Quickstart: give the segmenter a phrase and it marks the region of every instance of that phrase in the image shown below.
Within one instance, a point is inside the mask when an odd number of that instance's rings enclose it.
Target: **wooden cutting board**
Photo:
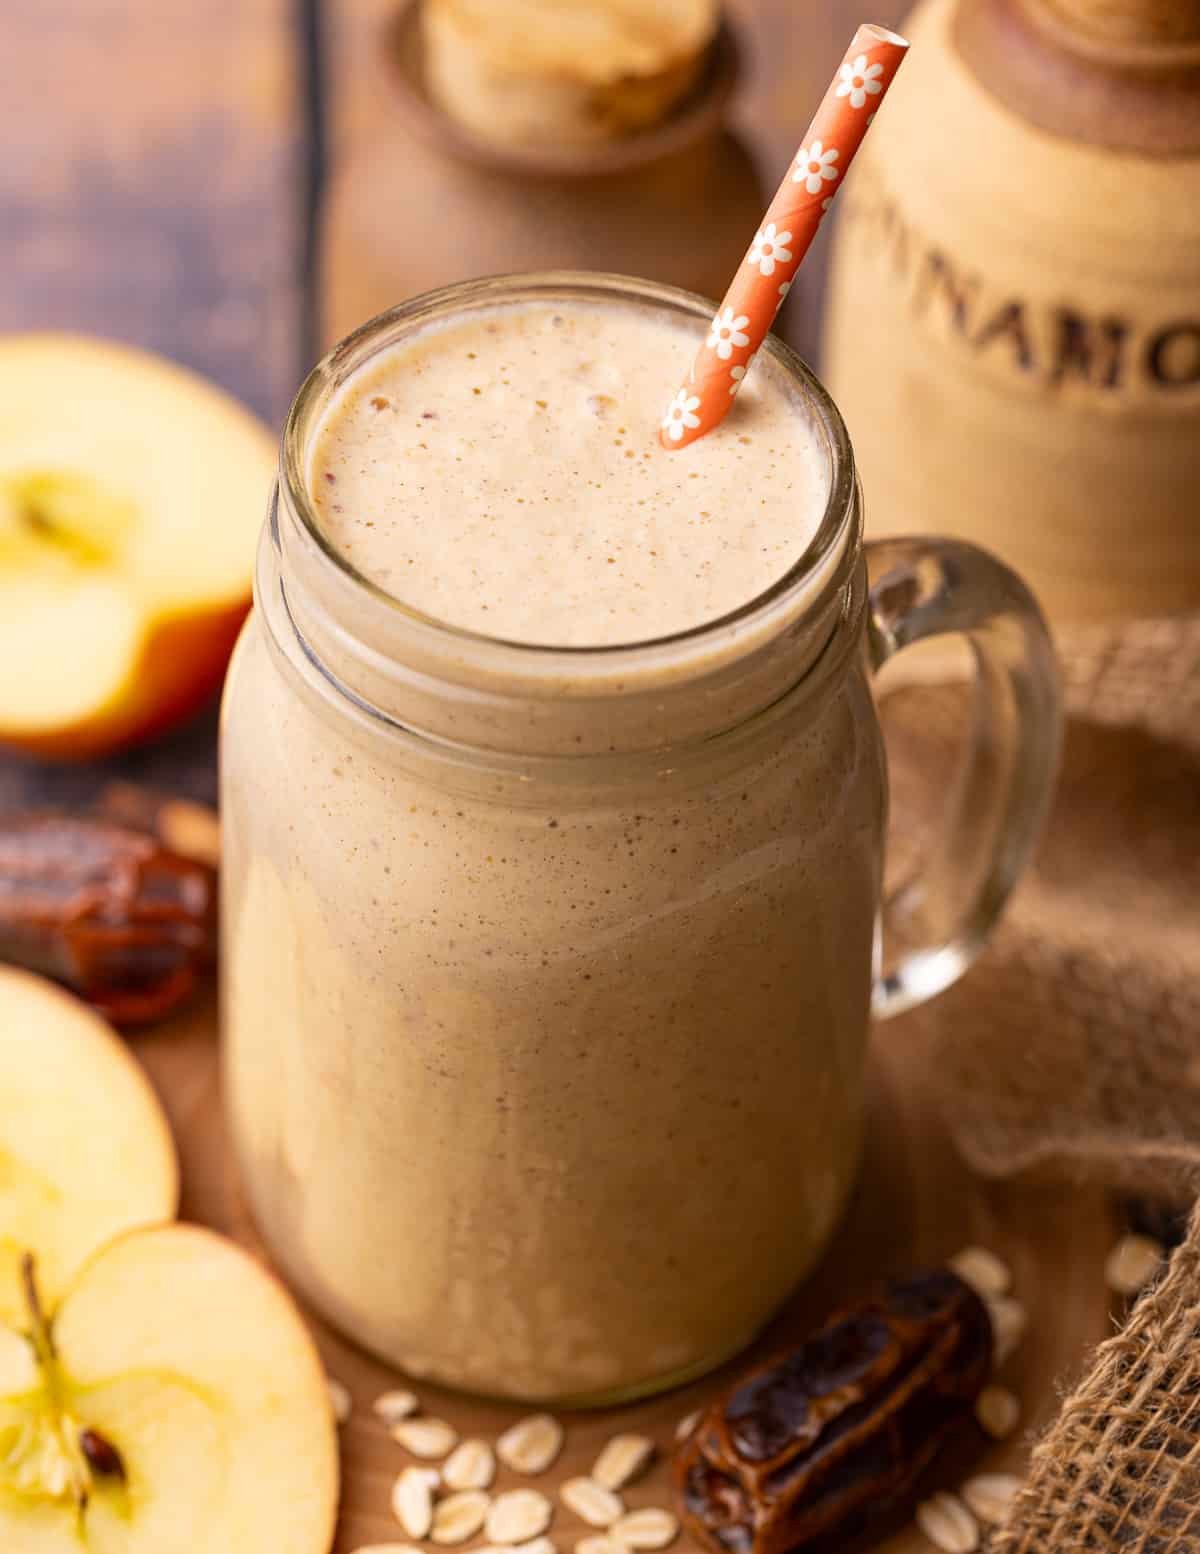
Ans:
[[[867,1147],[860,1183],[847,1220],[822,1265],[756,1347],[758,1354],[800,1333],[886,1274],[941,1260],[971,1241],[996,1250],[1014,1269],[1015,1292],[1028,1308],[1031,1323],[1025,1341],[1001,1375],[1022,1399],[1022,1431],[1002,1446],[970,1438],[931,1482],[951,1487],[969,1472],[1023,1468],[1027,1434],[1049,1420],[1056,1407],[1056,1384],[1078,1372],[1087,1348],[1111,1331],[1111,1316],[1101,1268],[1119,1228],[1106,1196],[1095,1189],[987,1182],[972,1177],[955,1155],[921,1081],[920,1035],[915,1025],[902,1019],[878,1031],[871,1058]],[[224,1134],[219,1093],[215,1009],[212,998],[134,1042],[169,1111],[182,1156],[185,1216],[221,1228],[261,1253],[263,1248],[242,1206]],[[408,1541],[388,1510],[391,1485],[408,1458],[371,1413],[372,1398],[403,1379],[315,1319],[312,1324],[329,1373],[350,1387],[355,1411],[341,1431],[344,1491],[336,1554],[350,1554],[364,1544]],[[630,1507],[670,1503],[667,1460],[677,1421],[712,1396],[722,1373],[674,1393],[629,1407],[563,1416],[568,1440],[559,1461],[542,1478],[521,1480],[502,1470],[493,1489],[532,1485],[552,1494],[566,1477],[588,1472],[605,1440],[622,1429],[648,1434],[661,1446],[657,1463],[624,1497]],[[503,1427],[532,1410],[487,1403],[413,1381],[425,1412],[448,1419],[462,1434],[494,1439]],[[877,1546],[886,1554],[916,1554],[931,1547],[911,1525],[894,1527]],[[550,1532],[563,1554],[590,1530],[559,1505]],[[738,1256],[734,1246],[714,1249],[714,1255]]]

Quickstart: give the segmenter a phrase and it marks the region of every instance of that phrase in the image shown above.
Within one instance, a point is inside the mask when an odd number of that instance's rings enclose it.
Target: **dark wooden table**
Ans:
[[[210,375],[278,426],[303,372],[315,356],[313,239],[322,171],[365,126],[376,106],[362,89],[388,0],[60,0],[5,0],[0,18],[0,99],[5,103],[5,130],[0,150],[0,330],[61,329],[101,334],[154,348]],[[748,45],[748,68],[738,107],[739,122],[774,187],[860,13],[844,0],[730,0]],[[0,806],[29,800],[80,803],[117,775],[213,799],[215,718],[211,710],[188,729],[113,763],[70,769],[43,767],[0,756]],[[822,253],[807,265],[788,333],[807,355],[815,351]],[[883,0],[875,20],[894,23],[904,8],[900,0]]]

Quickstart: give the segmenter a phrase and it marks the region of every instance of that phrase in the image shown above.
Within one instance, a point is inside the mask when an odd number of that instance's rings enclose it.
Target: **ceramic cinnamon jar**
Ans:
[[[856,165],[844,200],[833,259],[824,369],[850,428],[867,495],[867,527],[878,535],[918,528],[971,538],[999,552],[1028,578],[1055,620],[1115,620],[1200,608],[1200,4],[1195,0],[923,0],[909,22],[912,52]]]
[[[566,80],[549,43],[517,58],[473,48],[475,16],[482,0],[408,0],[380,36],[378,115],[369,135],[359,135],[331,179],[322,219],[322,330],[330,342],[403,298],[475,276],[562,267],[631,273],[718,297],[739,263],[764,205],[763,193],[748,154],[724,123],[737,71],[736,43],[709,0],[672,0],[657,9],[672,21],[673,52],[657,34],[646,43],[646,7],[600,0],[583,11],[641,12],[641,29],[631,53],[621,53],[623,16],[604,18],[584,40],[596,63],[605,48],[606,70]],[[520,8],[547,8],[550,0],[518,0]]]

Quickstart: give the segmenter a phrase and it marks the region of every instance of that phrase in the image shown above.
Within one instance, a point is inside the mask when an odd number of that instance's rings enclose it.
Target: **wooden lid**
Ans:
[[[492,68],[524,80],[575,80],[591,84],[651,77],[702,54],[711,42],[719,22],[715,0],[657,0],[650,6],[643,0],[526,0],[425,0],[426,20],[439,19]]]
[[[1055,21],[1079,42],[1122,49],[1184,44],[1200,40],[1200,0],[1034,0],[1050,24]]]
[[[659,0],[651,7],[638,0],[464,0],[422,0],[426,89],[444,113],[471,133],[497,144],[516,147],[589,146],[639,133],[665,121],[696,87],[719,22],[717,0]]]
[[[735,34],[725,21],[721,22],[695,88],[665,121],[621,138],[589,145],[546,144],[529,147],[499,143],[478,135],[445,114],[431,97],[425,79],[420,0],[406,0],[385,25],[383,44],[391,69],[392,101],[408,129],[423,140],[464,159],[515,176],[539,178],[579,178],[607,176],[631,171],[679,152],[719,128],[738,77],[739,51]]]
[[[1100,147],[1158,157],[1200,154],[1200,0],[961,0],[953,24],[953,43],[986,90],[1027,121],[1052,133]]]

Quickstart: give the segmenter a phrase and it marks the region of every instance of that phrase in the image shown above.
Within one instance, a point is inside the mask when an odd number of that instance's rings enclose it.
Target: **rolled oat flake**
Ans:
[[[372,1404],[372,1410],[376,1416],[389,1426],[408,1418],[418,1411],[419,1403],[415,1393],[406,1389],[392,1389],[377,1396]]]
[[[661,1550],[671,1544],[678,1535],[679,1527],[677,1519],[670,1511],[655,1507],[647,1507],[630,1512],[621,1517],[609,1530],[611,1537],[622,1547],[633,1550]]]
[[[955,1495],[941,1491],[919,1504],[916,1511],[916,1521],[922,1532],[944,1554],[973,1554],[979,1543],[979,1529],[976,1520],[965,1504]]]
[[[404,1419],[391,1428],[392,1437],[415,1456],[431,1460],[443,1458],[454,1448],[458,1441],[457,1431],[445,1421],[435,1418]]]
[[[450,1545],[461,1543],[476,1535],[483,1527],[491,1503],[489,1494],[481,1490],[465,1490],[451,1495],[435,1505],[429,1536],[435,1544]]]
[[[1008,1438],[1016,1428],[1020,1417],[1020,1404],[1016,1395],[1007,1388],[996,1384],[990,1384],[982,1389],[975,1403],[975,1416],[986,1433],[994,1439],[1001,1440]]]
[[[455,1491],[487,1489],[493,1481],[496,1470],[495,1454],[487,1442],[480,1439],[468,1439],[460,1443],[445,1461],[442,1468],[442,1479],[448,1489]]]
[[[565,1506],[589,1525],[600,1528],[610,1528],[624,1513],[624,1505],[619,1495],[597,1483],[591,1478],[581,1476],[566,1480],[559,1489],[559,1496]]]
[[[643,1473],[654,1456],[655,1444],[649,1437],[635,1434],[621,1434],[612,1438],[602,1450],[593,1467],[591,1478],[604,1488],[615,1491],[620,1490]]]
[[[563,1427],[552,1415],[541,1414],[528,1417],[516,1423],[501,1434],[496,1445],[496,1452],[502,1463],[513,1471],[526,1475],[537,1475],[547,1470],[559,1455],[564,1441]]]
[[[407,1466],[394,1481],[391,1497],[391,1505],[394,1516],[409,1537],[418,1540],[428,1537],[433,1517],[433,1495],[428,1470]]]
[[[519,1544],[535,1538],[547,1530],[553,1515],[553,1504],[543,1493],[531,1489],[518,1489],[500,1495],[492,1503],[487,1515],[485,1528],[489,1544]]]
[[[961,1486],[960,1493],[963,1500],[974,1515],[984,1523],[996,1525],[1004,1521],[1012,1504],[1022,1487],[1022,1481],[1015,1475],[1007,1473],[989,1473],[975,1476],[969,1479]]]

